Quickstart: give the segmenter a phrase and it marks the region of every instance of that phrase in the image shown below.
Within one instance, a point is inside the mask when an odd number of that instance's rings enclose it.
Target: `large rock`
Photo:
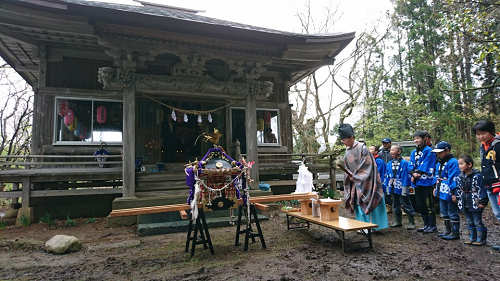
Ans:
[[[4,217],[5,219],[12,218],[16,218],[18,214],[19,209],[10,208],[6,210]]]
[[[77,238],[73,236],[61,235],[56,235],[53,237],[45,243],[45,250],[50,253],[63,254],[69,253],[71,252],[78,251],[82,246],[80,242]]]

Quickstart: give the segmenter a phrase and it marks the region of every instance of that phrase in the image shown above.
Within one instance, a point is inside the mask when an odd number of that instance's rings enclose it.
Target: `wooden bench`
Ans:
[[[342,241],[343,252],[346,253],[347,250],[352,250],[366,248],[373,249],[372,236],[372,229],[378,227],[378,225],[347,218],[343,217],[339,217],[335,220],[323,220],[319,217],[312,217],[314,216],[309,214],[305,215],[300,212],[286,212],[287,220],[287,229],[302,228],[306,227],[309,228],[309,223],[312,223],[333,229],[338,234]],[[366,241],[359,241],[349,242],[345,237],[347,232],[353,231],[357,231],[362,230],[362,234],[366,239]],[[294,217],[307,222],[307,225],[302,227],[290,227],[291,222],[290,217]],[[350,245],[361,244],[364,243],[368,243],[368,245],[354,248],[349,248]],[[367,233],[363,232],[366,228]]]

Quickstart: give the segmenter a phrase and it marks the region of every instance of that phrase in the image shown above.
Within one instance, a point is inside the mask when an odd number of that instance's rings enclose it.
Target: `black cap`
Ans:
[[[340,125],[338,130],[340,138],[343,139],[348,138],[352,136],[354,136],[354,131],[351,125],[349,124],[343,124],[341,125]]]

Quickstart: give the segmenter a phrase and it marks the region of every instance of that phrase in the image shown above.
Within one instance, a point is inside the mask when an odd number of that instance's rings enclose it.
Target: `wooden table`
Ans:
[[[287,212],[287,229],[302,228],[309,227],[309,223],[313,223],[319,225],[333,229],[338,234],[342,241],[342,246],[344,254],[348,250],[352,250],[366,248],[373,249],[372,236],[372,229],[378,227],[378,225],[355,220],[339,216],[337,220],[323,220],[319,217],[314,217],[311,215],[305,215],[300,212]],[[367,232],[362,231],[361,235],[362,234],[366,240],[360,241],[349,242],[345,237],[346,232],[361,230],[365,230],[366,228]],[[291,222],[289,217],[294,217],[307,222],[307,226],[299,227],[290,227]],[[353,248],[349,248],[349,246],[359,244],[363,244],[368,242],[368,245]]]

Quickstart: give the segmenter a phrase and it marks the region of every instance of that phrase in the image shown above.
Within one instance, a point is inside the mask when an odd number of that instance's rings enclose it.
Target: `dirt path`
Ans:
[[[242,245],[234,247],[235,226],[210,229],[215,255],[198,245],[194,258],[184,252],[186,233],[138,237],[135,227],[106,228],[104,218],[95,223],[84,223],[85,219],[77,220],[77,227],[49,229],[44,224],[35,224],[25,228],[8,228],[0,231],[0,280],[7,280],[384,280],[388,279],[395,280],[497,280],[500,267],[500,253],[491,250],[489,246],[479,247],[467,246],[458,241],[444,241],[431,234],[426,235],[401,228],[385,230],[373,237],[374,249],[349,252],[343,255],[341,244],[335,232],[318,226],[312,226],[310,230],[286,231],[286,220],[278,216],[262,223],[267,249],[262,249],[259,240],[245,252]],[[43,250],[43,244],[55,234],[75,235],[84,244],[83,249],[75,253],[64,255],[47,254]],[[488,209],[484,220],[490,231],[489,244],[498,242],[500,226],[491,224],[495,220]],[[354,232],[347,235],[352,239],[360,238]],[[465,239],[466,231],[462,229],[462,238]]]

